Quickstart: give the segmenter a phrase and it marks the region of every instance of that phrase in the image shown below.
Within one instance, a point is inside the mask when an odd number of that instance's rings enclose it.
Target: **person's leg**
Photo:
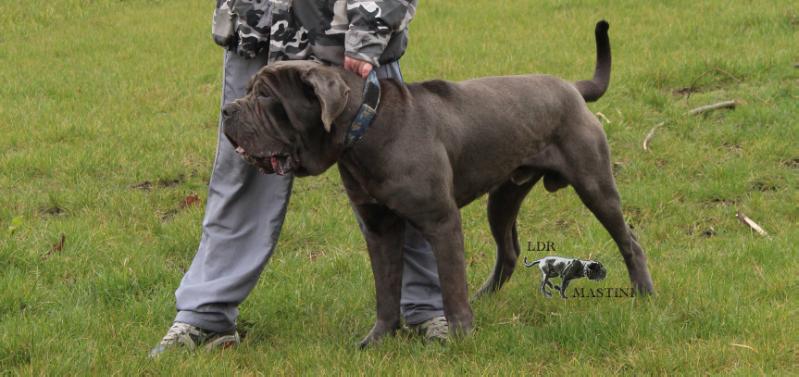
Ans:
[[[247,296],[256,284],[262,270],[274,250],[284,218],[290,195],[292,180],[291,176],[263,175],[241,158],[221,131],[221,120],[217,150],[209,190],[199,247],[190,268],[185,274],[176,293],[176,306],[178,311],[175,321],[189,324],[207,330],[218,332],[231,331],[235,328],[239,305]],[[246,59],[227,51],[225,57],[222,105],[226,104],[245,95],[248,81],[266,62],[266,56],[258,56],[253,59]]]
[[[401,311],[406,323],[410,325],[417,325],[437,317],[444,317],[442,296],[435,259],[430,244],[422,237],[421,233],[408,223],[406,224],[403,259],[404,264],[402,280]],[[377,69],[378,78],[391,78],[403,82],[402,76],[398,61],[390,64],[383,65]]]

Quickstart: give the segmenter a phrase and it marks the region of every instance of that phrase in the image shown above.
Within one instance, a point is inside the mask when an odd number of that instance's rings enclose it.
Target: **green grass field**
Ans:
[[[799,375],[799,68],[799,9],[793,1],[444,1],[421,1],[403,67],[407,82],[438,78],[458,80],[481,76],[543,72],[574,80],[590,78],[594,62],[593,23],[602,18],[609,20],[614,67],[610,90],[591,110],[604,114],[618,184],[626,214],[648,255],[658,295],[652,300],[623,298],[547,300],[536,289],[539,272],[521,267],[501,292],[474,304],[477,330],[472,337],[447,345],[427,344],[405,333],[363,352],[354,347],[374,320],[374,292],[367,254],[335,169],[320,177],[297,180],[280,244],[254,292],[241,307],[240,330],[247,335],[238,350],[212,353],[172,353],[153,362],[145,354],[163,336],[174,315],[174,292],[198,245],[203,205],[182,205],[193,192],[204,202],[216,140],[222,53],[210,40],[211,1],[35,0],[0,4],[0,375],[389,375]],[[551,195],[538,186],[526,201],[518,222],[521,243],[554,241],[559,255],[599,258],[610,269],[604,282],[575,281],[574,288],[627,287],[627,274],[614,243],[570,188]],[[470,288],[477,287],[487,275],[495,256],[482,199],[463,209]],[[741,103],[735,110],[719,110],[700,117],[684,115],[692,108],[733,98]],[[740,210],[769,232],[762,237],[735,219]],[[642,150],[643,137],[660,122],[647,151]]]

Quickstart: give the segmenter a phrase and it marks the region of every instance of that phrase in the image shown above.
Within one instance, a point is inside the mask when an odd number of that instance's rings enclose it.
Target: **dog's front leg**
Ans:
[[[339,162],[338,166],[342,181],[359,222],[360,228],[366,241],[375,283],[377,311],[377,319],[369,334],[358,344],[363,348],[377,342],[387,334],[393,334],[400,326],[400,301],[402,285],[403,255],[402,245],[405,223],[401,218],[366,192],[346,164]]]
[[[377,204],[353,205],[359,217],[362,232],[366,240],[375,282],[377,310],[377,319],[369,334],[358,344],[363,348],[379,341],[383,336],[394,333],[400,325],[400,304],[403,262],[402,257],[402,242],[405,222],[384,206]]]
[[[567,299],[567,297],[565,294],[567,288],[570,282],[570,278],[563,278],[562,282],[560,286],[555,286],[555,289],[559,291],[562,299]]]
[[[448,323],[450,334],[460,336],[469,334],[473,327],[473,314],[468,299],[468,291],[466,279],[465,265],[464,244],[459,211],[456,206],[449,212],[437,214],[428,213],[422,221],[415,221],[432,247],[436,258],[443,298],[445,315]]]

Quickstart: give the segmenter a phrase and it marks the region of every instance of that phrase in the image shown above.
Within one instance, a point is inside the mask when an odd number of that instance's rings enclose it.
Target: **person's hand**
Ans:
[[[344,68],[349,71],[353,72],[359,75],[364,78],[366,78],[373,68],[372,64],[365,61],[345,56],[344,63]]]

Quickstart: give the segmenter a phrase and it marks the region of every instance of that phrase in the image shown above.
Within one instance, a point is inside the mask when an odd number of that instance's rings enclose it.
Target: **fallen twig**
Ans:
[[[703,106],[691,110],[686,114],[691,115],[697,115],[705,113],[711,111],[719,109],[726,109],[724,108],[734,109],[737,104],[737,100],[728,100],[730,101],[725,101],[709,105]]]
[[[727,71],[717,67],[715,67],[712,69],[719,73],[723,74],[736,81],[740,83],[742,82],[742,80],[731,73]]]
[[[731,346],[748,349],[756,353],[758,352],[752,347],[744,344],[730,343]]]
[[[762,236],[767,236],[768,234],[767,232],[751,219],[741,212],[739,210],[736,214],[736,217],[745,225],[746,225]]]
[[[642,146],[645,151],[648,151],[648,144],[651,139],[654,135],[656,129],[664,125],[665,123],[666,122],[661,122],[656,125],[648,132],[643,141]]]
[[[602,119],[605,123],[609,124],[612,122],[601,112],[597,112],[596,115],[598,118]]]

